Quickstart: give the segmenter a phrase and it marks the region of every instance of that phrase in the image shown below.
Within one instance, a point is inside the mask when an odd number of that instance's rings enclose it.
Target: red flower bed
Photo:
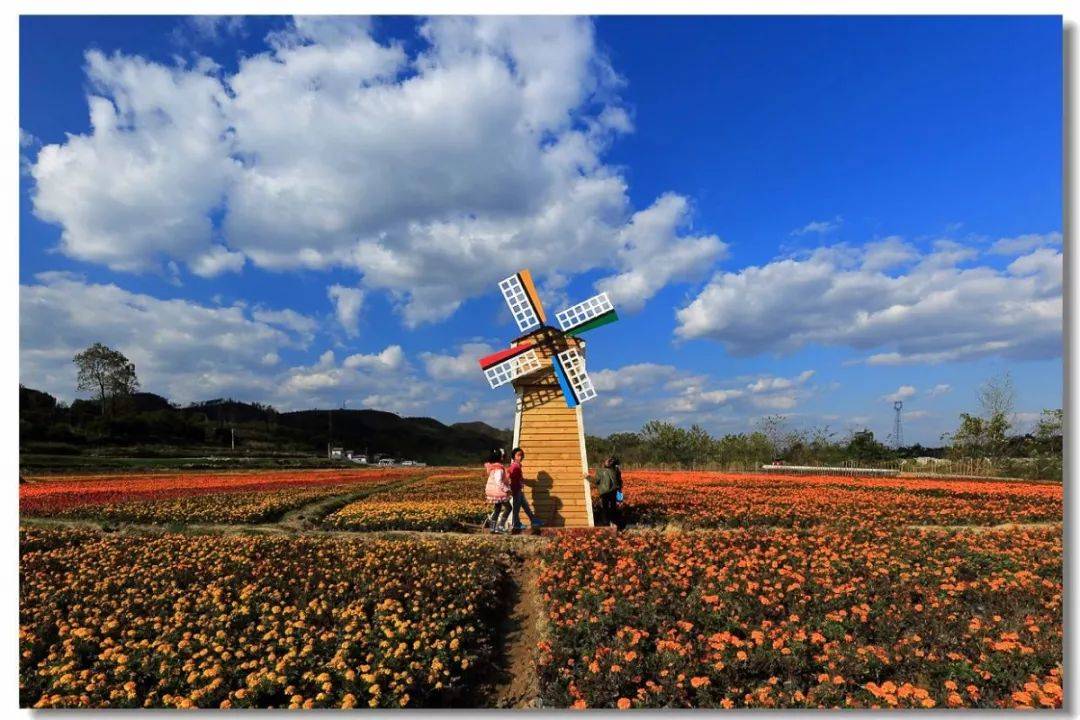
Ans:
[[[706,472],[667,472],[642,471],[625,474],[626,514],[631,524],[659,526],[674,524],[689,528],[741,527],[758,526],[804,527],[826,524],[872,522],[876,524],[967,524],[994,525],[1008,523],[1060,522],[1063,514],[1062,485],[1042,483],[819,476],[742,475]]]
[[[25,515],[46,514],[71,507],[143,500],[153,500],[242,491],[249,492],[330,485],[378,483],[417,475],[416,469],[382,468],[384,469],[271,471],[247,473],[183,473],[163,475],[107,475],[58,480],[46,480],[20,485],[20,512]]]
[[[1005,495],[1035,498],[1061,499],[1063,486],[1059,483],[1042,482],[983,480],[954,480],[946,479],[828,475],[800,475],[796,476],[761,473],[730,473],[703,471],[662,471],[642,470],[627,472],[626,479],[642,485],[659,484],[670,487],[691,488],[701,486],[732,485],[743,487],[784,485],[894,489],[901,491],[942,491],[950,494]]]

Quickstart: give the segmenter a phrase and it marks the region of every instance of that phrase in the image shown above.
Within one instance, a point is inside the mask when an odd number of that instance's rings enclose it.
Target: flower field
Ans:
[[[75,506],[57,509],[47,515],[58,518],[81,518],[149,524],[188,523],[248,524],[273,521],[286,512],[322,499],[356,490],[356,484],[318,488],[274,490],[242,493],[218,493],[185,497]]]
[[[659,526],[674,524],[688,529],[734,527],[806,527],[824,524],[856,524],[870,522],[879,525],[988,525],[1060,521],[1063,515],[1061,484],[950,481],[899,478],[817,477],[787,477],[768,475],[736,475],[702,472],[630,472],[625,475],[626,513],[631,524]]]
[[[655,533],[563,538],[545,549],[541,585],[550,631],[539,658],[543,698],[548,705],[583,707],[1061,707],[1062,547],[1060,528],[987,533],[893,532],[864,528],[855,533],[822,529],[811,533],[753,529],[727,532]]]
[[[534,674],[543,707],[653,707],[1054,708],[1062,707],[1062,485],[1045,483],[634,471],[625,473],[627,533],[574,532],[514,539],[469,536],[488,511],[481,470],[426,468],[86,477],[20,484],[20,599],[21,704],[28,707],[472,707],[490,701],[488,682],[500,669],[505,614],[516,606],[507,589],[524,576],[521,553],[532,554],[528,581],[537,587],[528,620],[541,633],[513,672]],[[113,533],[85,527],[84,518],[153,525],[190,524],[183,534],[126,526]],[[445,536],[358,537],[339,533],[385,530],[453,532]],[[260,533],[236,534],[228,525]]]
[[[84,531],[25,529],[21,531],[20,603],[21,705],[36,707],[383,707],[436,706],[466,702],[475,669],[487,662],[493,649],[492,616],[498,611],[501,574],[495,545],[445,539],[376,541],[268,537],[96,535]]]
[[[393,530],[445,531],[462,529],[482,522],[490,507],[483,499],[483,476],[477,472],[436,474],[406,485],[378,491],[346,506],[325,518],[324,524],[331,528],[360,531]]]
[[[131,502],[143,500],[154,501],[220,493],[271,491],[308,487],[376,484],[416,477],[417,471],[403,468],[378,468],[378,469],[269,471],[238,473],[180,473],[170,474],[86,476],[79,478],[42,478],[19,486],[20,514],[40,516],[50,515],[68,508]]]
[[[480,472],[391,468],[336,471],[280,471],[256,473],[109,476],[36,482],[20,486],[20,511],[27,516],[89,517],[137,522],[262,522],[322,497],[367,491],[364,497],[322,520],[326,528],[354,530],[459,530],[480,522],[489,507],[483,498],[483,479]],[[811,527],[822,524],[933,525],[989,525],[1061,521],[1063,513],[1061,484],[814,476],[792,477],[694,472],[640,472],[626,473],[624,512],[632,526],[673,526],[686,529],[754,527]]]
[[[326,518],[324,524],[332,528],[360,531],[395,530],[440,531],[462,530],[469,524],[479,524],[490,509],[475,501],[422,499],[408,500],[363,499],[349,504]]]

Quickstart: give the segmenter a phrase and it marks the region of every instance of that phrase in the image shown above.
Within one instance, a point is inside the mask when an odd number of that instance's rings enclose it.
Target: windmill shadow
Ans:
[[[531,482],[534,510],[545,524],[551,526],[559,526],[563,525],[563,519],[559,511],[562,504],[560,499],[552,495],[551,490],[554,483],[553,477],[546,471],[541,470],[537,474],[536,479]],[[548,513],[546,518],[541,513],[541,507]]]
[[[521,394],[520,399],[520,410],[527,410],[536,408],[563,397],[561,390],[555,381],[552,373],[552,382],[549,384],[527,386],[526,391]],[[547,368],[548,373],[551,374],[550,368]]]

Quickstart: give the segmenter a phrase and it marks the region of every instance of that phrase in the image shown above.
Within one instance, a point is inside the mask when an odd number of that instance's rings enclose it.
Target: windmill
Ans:
[[[585,369],[583,332],[617,321],[615,309],[605,292],[556,313],[557,328],[547,325],[547,318],[529,271],[522,270],[499,282],[499,287],[522,334],[510,342],[509,348],[481,358],[479,363],[492,389],[511,383],[517,392],[513,445],[522,447],[526,453],[525,492],[538,515],[550,526],[585,527],[593,525],[592,508],[581,404],[595,398],[597,393]]]

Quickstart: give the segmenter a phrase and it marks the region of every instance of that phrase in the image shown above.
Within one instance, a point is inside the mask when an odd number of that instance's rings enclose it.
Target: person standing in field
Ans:
[[[487,501],[493,505],[492,511],[485,524],[489,525],[493,534],[506,532],[511,510],[511,500],[510,487],[507,481],[507,473],[504,465],[505,453],[501,448],[492,451],[484,467],[487,474],[487,480],[485,488],[485,494]]]
[[[617,458],[610,456],[597,471],[594,481],[598,491],[601,505],[602,520],[601,525],[615,525],[617,529],[621,530],[623,526],[621,515],[618,505],[617,496],[622,490],[622,480]]]
[[[544,524],[534,513],[528,502],[523,490],[523,462],[525,455],[524,451],[519,447],[513,449],[511,455],[512,460],[509,470],[510,485],[512,496],[512,508],[513,530],[518,531],[523,529],[520,518],[520,511],[524,510],[529,519],[531,527],[540,527]]]

